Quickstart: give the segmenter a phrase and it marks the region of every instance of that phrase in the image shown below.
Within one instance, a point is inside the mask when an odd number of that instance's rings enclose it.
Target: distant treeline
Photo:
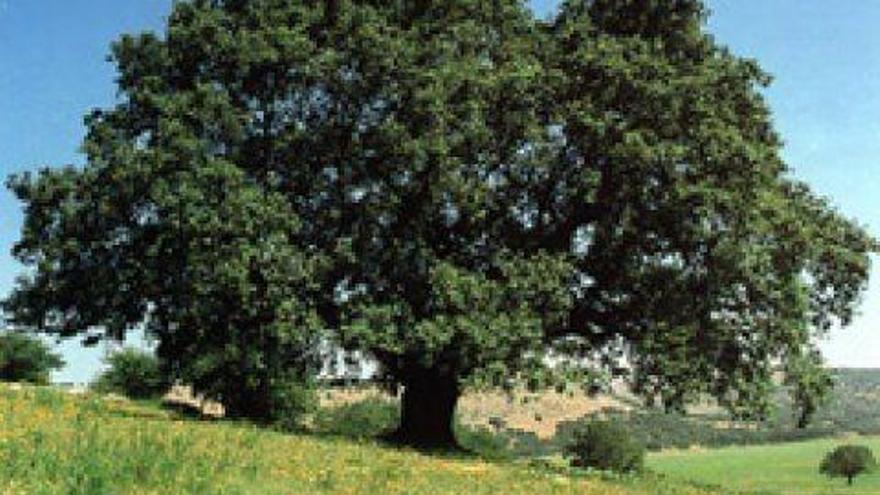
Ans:
[[[551,440],[540,440],[531,433],[508,430],[498,433],[507,440],[517,455],[541,455],[557,452],[570,441],[579,424],[599,416],[619,421],[637,439],[650,450],[669,448],[686,448],[694,446],[713,447],[795,441],[852,433],[868,435],[880,433],[880,369],[835,369],[833,373],[835,380],[835,387],[827,402],[821,407],[808,427],[801,429],[797,428],[796,417],[786,390],[779,390],[775,412],[764,421],[747,423],[731,421],[725,413],[697,414],[668,414],[657,410],[637,409],[630,412],[608,410],[574,421],[562,423],[558,426],[556,436]]]

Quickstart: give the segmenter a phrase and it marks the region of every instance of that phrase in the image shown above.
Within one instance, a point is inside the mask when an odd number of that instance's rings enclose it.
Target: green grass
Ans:
[[[880,437],[848,437],[836,439],[824,439],[802,442],[745,447],[728,447],[719,449],[666,451],[649,455],[647,462],[649,468],[677,480],[689,480],[707,484],[718,485],[734,490],[786,495],[880,495],[880,471],[857,477],[852,487],[848,487],[843,479],[831,479],[819,474],[818,467],[825,454],[838,445],[850,443],[866,445],[872,449],[876,455],[880,454]]]
[[[433,495],[466,493],[470,495],[506,494],[651,495],[715,495],[719,492],[701,489],[688,484],[653,478],[608,478],[571,471],[552,462],[549,466],[527,462],[489,462],[465,456],[440,456],[393,448],[372,442],[300,435],[287,435],[233,422],[210,423],[187,420],[148,404],[114,401],[92,395],[76,397],[47,388],[25,387],[16,390],[0,383],[0,495],[97,495],[196,494],[200,495],[363,494]]]

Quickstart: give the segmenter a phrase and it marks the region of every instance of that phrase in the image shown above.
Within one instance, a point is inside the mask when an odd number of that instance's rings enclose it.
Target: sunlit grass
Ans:
[[[731,447],[701,450],[674,450],[648,455],[648,465],[657,471],[677,479],[716,484],[732,489],[787,495],[880,495],[880,472],[858,476],[852,486],[847,486],[845,480],[828,478],[818,472],[819,465],[825,454],[838,445],[852,443],[869,446],[876,455],[880,455],[880,437],[853,437],[743,447]]]
[[[77,397],[50,389],[26,387],[16,390],[0,383],[0,495],[99,494],[439,494],[482,494],[695,495],[708,493],[686,485],[665,483],[659,480],[634,479],[609,482],[593,477],[533,467],[526,463],[491,463],[470,458],[434,456],[382,446],[376,443],[280,434],[243,424],[187,421],[154,407],[88,395]]]

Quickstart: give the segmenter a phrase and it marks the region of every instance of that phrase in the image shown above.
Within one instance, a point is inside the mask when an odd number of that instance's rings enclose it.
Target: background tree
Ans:
[[[612,420],[593,420],[579,428],[574,434],[571,443],[567,445],[564,452],[567,457],[571,457],[572,465],[578,467],[587,467],[624,473],[629,472],[640,471],[644,468],[645,447],[633,439],[630,433],[622,424],[616,423]]]
[[[62,368],[65,364],[59,355],[53,353],[45,343],[37,338],[12,331],[0,331],[0,381],[21,382],[29,382],[42,385],[48,384],[51,371]]]
[[[876,462],[870,449],[864,446],[851,445],[839,446],[834,450],[826,455],[821,464],[819,469],[820,473],[825,474],[832,478],[837,477],[846,477],[848,485],[852,485],[854,478],[863,473],[871,472],[876,466]]]
[[[120,338],[127,328],[146,322],[171,373],[188,378],[238,416],[270,417],[274,384],[308,377],[321,327],[346,347],[376,356],[389,382],[403,386],[400,440],[429,447],[453,444],[452,417],[462,387],[470,382],[539,386],[592,374],[581,357],[600,370],[627,370],[636,392],[673,410],[700,394],[712,394],[739,417],[764,414],[774,366],[810,354],[813,338],[837,321],[848,323],[866,279],[873,239],[788,175],[760,88],[770,81],[754,61],[737,58],[703,31],[705,8],[696,0],[634,2],[618,0],[564,2],[556,19],[539,22],[521,0],[395,1],[198,0],[176,4],[165,35],[124,36],[114,47],[122,98],[117,107],[92,114],[85,146],[88,165],[14,177],[9,184],[26,206],[25,226],[15,255],[36,268],[7,302],[19,322],[65,334]],[[792,384],[822,373],[817,360],[792,368]],[[544,357],[551,350],[561,365],[548,370]]]
[[[158,359],[152,353],[133,348],[125,348],[107,356],[105,362],[108,367],[96,380],[91,386],[96,390],[103,393],[116,393],[135,399],[145,399],[158,398],[168,391],[170,384],[166,379],[163,373]]]
[[[827,400],[834,385],[834,380],[822,367],[822,361],[821,354],[815,349],[809,349],[805,355],[798,355],[790,357],[784,370],[786,385],[792,387],[792,396],[793,408],[796,418],[796,426],[800,429],[806,428],[814,414]]]

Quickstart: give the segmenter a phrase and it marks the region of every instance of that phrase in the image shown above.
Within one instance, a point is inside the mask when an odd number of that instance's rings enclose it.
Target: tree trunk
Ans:
[[[272,411],[270,399],[268,392],[263,386],[251,387],[246,386],[242,380],[236,387],[230,389],[230,393],[223,402],[225,416],[229,418],[242,419],[247,419],[257,423],[267,423],[271,417]],[[261,383],[265,382],[267,380],[262,380]]]
[[[453,431],[453,420],[456,404],[461,392],[456,376],[445,375],[435,370],[420,370],[409,374],[403,382],[404,388],[401,404],[401,424],[393,438],[400,443],[426,449],[449,449],[457,446]]]
[[[853,483],[853,475],[848,475],[847,478],[848,485],[852,485]]]

